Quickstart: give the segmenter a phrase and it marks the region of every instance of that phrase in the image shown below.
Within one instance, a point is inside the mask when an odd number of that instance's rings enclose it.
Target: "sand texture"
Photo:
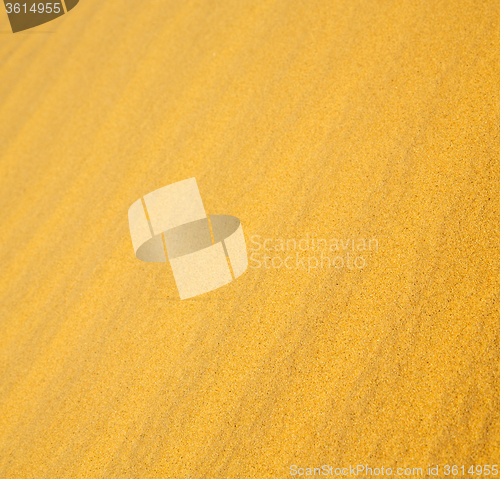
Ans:
[[[500,464],[500,133],[500,3],[495,0],[323,0],[145,0],[139,1],[83,0],[67,15],[23,33],[11,34],[5,11],[0,18],[0,479],[146,478],[290,478],[290,466],[406,466]],[[134,257],[127,218],[129,205],[157,188],[195,176],[207,213],[239,217],[250,250],[253,238],[286,239],[376,239],[379,249],[366,252],[364,267],[251,267],[240,277],[223,288],[180,302],[169,264],[141,262]]]

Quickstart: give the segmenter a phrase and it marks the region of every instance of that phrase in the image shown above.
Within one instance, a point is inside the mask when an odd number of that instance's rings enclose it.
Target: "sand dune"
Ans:
[[[291,467],[367,465],[371,467],[423,467],[425,476],[431,465],[470,465],[500,464],[499,329],[500,244],[499,153],[500,4],[494,1],[225,1],[173,0],[132,2],[82,0],[71,13],[25,33],[10,34],[6,14],[0,14],[0,302],[0,478],[273,478],[290,476]],[[364,258],[362,267],[276,267],[288,254],[319,258],[320,250],[271,251],[268,268],[251,263],[247,272],[224,288],[181,302],[168,264],[138,262],[132,249],[127,218],[129,205],[152,190],[195,176],[208,214],[231,214],[241,220],[250,255],[264,239],[287,239],[376,240],[379,248],[368,251],[341,250]]]

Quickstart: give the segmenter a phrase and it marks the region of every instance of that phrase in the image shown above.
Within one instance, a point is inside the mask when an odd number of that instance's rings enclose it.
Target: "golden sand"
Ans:
[[[10,34],[6,14],[0,14],[0,478],[289,478],[291,466],[419,467],[461,465],[500,464],[499,329],[500,243],[499,157],[500,79],[500,4],[496,1],[306,1],[272,0],[250,1],[150,0],[138,2],[83,0],[71,13],[25,33]],[[377,238],[378,251],[367,254],[365,268],[253,268],[224,288],[181,302],[169,266],[138,261],[133,254],[127,219],[128,206],[150,191],[193,176],[197,179],[207,212],[240,217],[249,247],[251,238]]]

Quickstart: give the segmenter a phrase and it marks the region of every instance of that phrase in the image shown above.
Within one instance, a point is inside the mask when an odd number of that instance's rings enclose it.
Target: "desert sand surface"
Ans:
[[[163,0],[121,1],[82,0],[68,15],[23,33],[11,34],[5,11],[0,18],[0,479],[118,478],[290,478],[292,467],[368,465],[373,468],[422,467],[427,477],[429,466],[463,466],[500,464],[499,330],[500,256],[500,3],[494,0],[420,1]],[[363,253],[364,267],[280,267],[251,264],[245,274],[225,287],[181,302],[169,265],[137,261],[131,243],[127,215],[130,204],[157,188],[195,176],[208,214],[232,214],[241,220],[250,258],[257,238],[275,248],[279,239],[375,239],[379,247]],[[309,258],[315,250],[295,252]]]

